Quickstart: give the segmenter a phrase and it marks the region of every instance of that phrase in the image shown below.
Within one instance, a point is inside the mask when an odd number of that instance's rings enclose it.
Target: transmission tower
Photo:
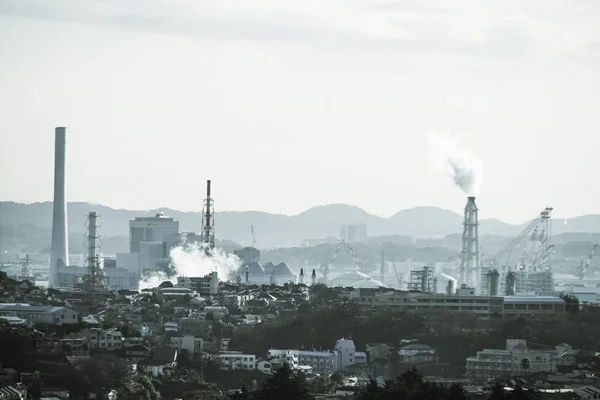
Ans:
[[[106,290],[105,278],[101,267],[100,246],[100,239],[98,221],[98,217],[96,212],[90,212],[87,217],[86,224],[86,258],[85,262],[86,272],[82,280],[82,289],[87,293],[93,293]]]
[[[203,203],[202,218],[202,245],[205,246],[207,253],[211,251],[215,246],[214,223],[214,202],[211,196],[211,181],[207,180],[207,196]]]

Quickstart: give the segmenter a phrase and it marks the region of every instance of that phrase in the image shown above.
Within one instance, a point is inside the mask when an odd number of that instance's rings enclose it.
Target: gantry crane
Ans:
[[[592,261],[595,255],[596,248],[599,246],[596,243],[593,247],[588,259],[584,262],[582,261],[578,269],[578,276],[580,280],[581,280],[585,279],[587,272]]]

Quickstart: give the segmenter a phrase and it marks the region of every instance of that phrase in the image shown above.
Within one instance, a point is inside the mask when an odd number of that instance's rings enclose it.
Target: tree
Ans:
[[[378,383],[375,379],[371,378],[368,382],[363,391],[359,395],[358,400],[375,400],[379,399],[382,393],[382,389],[378,387]]]
[[[467,397],[464,388],[459,384],[453,384],[448,388],[447,393],[446,399],[449,400],[467,400]]]
[[[565,307],[567,315],[570,320],[576,320],[579,314],[580,308],[580,301],[576,296],[567,294],[561,294],[560,297],[566,303]]]
[[[81,374],[82,378],[90,391],[99,393],[107,389],[112,388],[120,387],[122,379],[129,374],[129,369],[124,360],[115,356],[108,354],[103,354],[85,359],[80,359],[74,362],[74,365]]]
[[[309,400],[310,398],[307,382],[303,374],[293,370],[286,364],[284,364],[273,373],[273,375],[264,381],[258,394],[258,398],[262,400],[279,400],[284,399],[305,400]]]
[[[521,364],[522,368],[526,371],[529,370],[531,363],[529,358],[526,357],[521,360]]]
[[[229,397],[232,400],[249,400],[250,398],[248,394],[247,388],[244,386],[242,386],[241,391],[235,393]]]
[[[491,395],[488,400],[503,400],[507,398],[503,384],[497,383],[492,387]]]

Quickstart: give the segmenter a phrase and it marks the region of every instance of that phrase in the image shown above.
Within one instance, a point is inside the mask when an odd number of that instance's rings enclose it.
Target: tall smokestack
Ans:
[[[300,284],[304,284],[304,275],[303,268],[301,268],[300,271],[298,283]]]
[[[314,269],[312,270],[311,281],[311,285],[315,285],[316,283],[316,270]]]
[[[474,196],[469,196],[464,211],[463,231],[461,253],[460,276],[459,283],[475,289],[480,284],[478,229],[478,209],[476,205]]]
[[[68,243],[67,220],[67,205],[65,195],[65,161],[66,139],[66,129],[58,126],[55,130],[55,157],[54,180],[53,218],[52,229],[51,255],[49,270],[49,287],[55,287],[59,285],[58,278],[59,267],[68,265]]]

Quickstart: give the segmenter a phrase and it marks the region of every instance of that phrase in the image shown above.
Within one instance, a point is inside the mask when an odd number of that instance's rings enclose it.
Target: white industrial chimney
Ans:
[[[68,243],[67,220],[67,205],[65,195],[65,159],[66,129],[58,126],[55,130],[55,158],[53,216],[52,231],[51,254],[49,270],[49,287],[54,287],[59,286],[58,277],[59,267],[68,265]]]
[[[476,288],[480,283],[479,257],[478,216],[478,209],[476,205],[474,196],[470,196],[465,207],[464,212],[463,229],[461,255],[461,262],[459,272],[460,276],[459,283],[462,285],[466,285],[471,288]],[[482,289],[478,287],[476,289]]]

